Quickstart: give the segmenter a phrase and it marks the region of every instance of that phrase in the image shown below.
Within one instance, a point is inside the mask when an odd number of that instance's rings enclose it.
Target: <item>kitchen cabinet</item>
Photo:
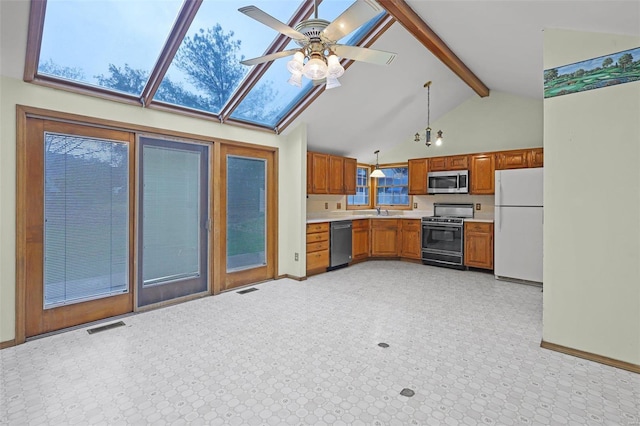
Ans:
[[[433,171],[465,170],[469,168],[468,157],[467,155],[458,155],[456,156],[435,157],[429,158],[429,170]]]
[[[493,223],[473,222],[465,222],[464,227],[464,266],[486,269],[493,270],[493,245]]]
[[[344,194],[344,158],[331,155],[329,157],[329,172],[328,179],[329,183],[328,188],[328,193],[333,194]]]
[[[470,194],[482,194],[486,195],[490,194],[494,194],[495,168],[495,154],[476,154],[470,156],[470,178]]]
[[[409,195],[423,195],[428,193],[427,186],[428,158],[421,158],[419,159],[412,159],[408,160],[408,176],[409,174],[408,191]]]
[[[343,178],[344,184],[344,194],[349,195],[356,195],[357,168],[357,160],[354,158],[344,158]]]
[[[526,149],[496,152],[496,169],[499,170],[511,169],[528,168],[543,167],[543,148],[535,148],[531,149]]]
[[[400,257],[412,259],[421,259],[421,219],[401,219],[401,230]]]
[[[400,231],[398,219],[371,219],[370,236],[370,243],[371,257],[398,257],[399,253],[399,231]]]
[[[307,194],[355,194],[356,190],[356,182],[357,160],[355,159],[314,152],[307,152]]]
[[[369,258],[369,229],[370,225],[368,219],[358,219],[352,221],[352,260],[355,261],[363,260]]]
[[[323,222],[321,223],[307,224],[306,229],[306,274],[311,275],[326,271],[329,264],[329,222]]]
[[[529,167],[532,168],[543,167],[544,159],[543,148],[536,148],[529,151],[528,164]]]

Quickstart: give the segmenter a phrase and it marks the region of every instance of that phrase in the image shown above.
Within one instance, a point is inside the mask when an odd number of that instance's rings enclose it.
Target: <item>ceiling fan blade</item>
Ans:
[[[307,41],[307,37],[303,34],[297,31],[253,5],[251,5],[238,9],[240,12],[285,35],[295,40],[303,41]]]
[[[277,59],[288,56],[294,55],[300,49],[291,49],[289,50],[277,52],[267,55],[255,58],[244,60],[239,63],[250,66],[255,65]]]
[[[337,56],[349,59],[383,65],[388,65],[395,59],[396,55],[395,53],[388,52],[355,46],[341,45],[335,44],[331,48]]]
[[[346,10],[328,26],[324,30],[322,34],[325,38],[331,41],[337,41],[361,26],[383,11],[383,9],[371,0],[358,0]]]

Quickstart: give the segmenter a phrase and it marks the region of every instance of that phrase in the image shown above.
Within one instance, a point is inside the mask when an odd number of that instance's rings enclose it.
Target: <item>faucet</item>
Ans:
[[[377,208],[376,206],[377,215],[380,216],[381,212],[381,208],[378,206]]]

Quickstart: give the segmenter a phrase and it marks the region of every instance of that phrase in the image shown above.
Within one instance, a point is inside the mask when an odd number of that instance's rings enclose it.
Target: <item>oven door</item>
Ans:
[[[462,266],[463,262],[463,228],[461,225],[426,223],[422,223],[422,260],[426,263],[442,264],[447,265]]]

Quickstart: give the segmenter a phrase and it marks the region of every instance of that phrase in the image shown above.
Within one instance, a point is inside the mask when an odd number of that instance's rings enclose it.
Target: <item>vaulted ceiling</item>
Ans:
[[[240,53],[248,57],[291,48],[290,40],[264,25],[243,16],[236,10],[245,3],[196,0],[184,2],[163,2],[169,10],[145,21],[124,21],[108,39],[127,29],[122,25],[144,25],[146,33],[157,32],[161,18],[166,21],[160,32],[158,45],[151,50],[160,54],[160,59],[149,65],[139,83],[127,93],[116,93],[114,99],[186,112],[201,109],[202,117],[239,125],[247,125],[287,132],[302,122],[307,123],[308,149],[355,157],[364,162],[371,162],[374,149],[384,150],[412,139],[415,132],[426,127],[426,92],[422,85],[431,80],[431,123],[472,97],[490,95],[491,90],[542,100],[542,45],[544,28],[553,28],[640,36],[640,1],[590,0],[547,1],[539,0],[498,1],[484,0],[378,0],[379,5],[389,13],[379,15],[368,24],[366,29],[346,38],[342,42],[367,46],[398,54],[388,66],[342,60],[347,69],[340,79],[342,87],[324,91],[324,86],[292,88],[284,83],[288,58],[275,60],[268,70],[267,64],[252,67],[229,99],[214,105],[205,99],[191,98],[195,104],[174,108],[172,95],[162,92],[165,76],[170,76],[185,88],[194,83],[176,70],[172,60],[185,35],[195,38],[196,28],[228,23],[245,45]],[[38,33],[46,40],[47,32],[64,32],[64,19],[46,29],[44,1],[33,1],[32,6],[25,80],[60,85],[49,69],[38,69],[47,58],[40,57],[41,47]],[[254,4],[291,26],[313,13],[314,2],[255,0]],[[255,118],[242,105],[265,80],[270,78],[279,94],[270,100],[276,114]],[[324,0],[319,7],[319,17],[331,21],[351,4],[351,0]],[[52,9],[65,6],[63,1],[49,0]],[[98,88],[95,92],[111,97],[110,91]],[[115,53],[105,49],[99,53],[107,58]],[[179,17],[170,32],[170,25],[179,10]],[[42,52],[50,48],[43,41]],[[72,68],[78,65],[61,63]]]

